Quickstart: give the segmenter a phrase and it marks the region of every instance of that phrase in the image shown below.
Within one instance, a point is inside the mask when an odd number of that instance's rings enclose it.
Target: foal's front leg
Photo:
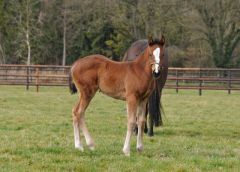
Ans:
[[[131,136],[133,132],[133,130],[136,124],[136,116],[137,106],[137,102],[135,97],[131,97],[133,98],[127,100],[127,109],[128,117],[127,115],[128,120],[127,127],[127,132],[125,141],[123,149],[123,153],[127,156],[130,156],[130,144]]]

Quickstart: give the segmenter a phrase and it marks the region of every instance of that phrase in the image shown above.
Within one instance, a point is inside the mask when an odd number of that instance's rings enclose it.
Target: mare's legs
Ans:
[[[76,148],[82,151],[83,151],[83,147],[80,141],[79,131],[79,127],[81,129],[85,137],[87,145],[88,145],[91,150],[95,149],[94,148],[94,143],[92,138],[89,133],[85,123],[85,119],[84,114],[85,116],[85,111],[95,93],[94,91],[91,95],[86,95],[86,93],[82,91],[81,94],[80,98],[79,103],[73,110],[73,124],[74,130],[75,148]]]
[[[154,124],[153,118],[153,114],[149,113],[148,124],[149,124],[148,133],[149,136],[153,136],[154,135],[153,130],[153,122]]]
[[[145,115],[146,109],[146,101],[144,101],[142,102],[138,105],[137,111],[138,123],[137,121],[138,125],[138,129],[137,142],[137,149],[138,151],[142,151],[143,149],[143,139],[142,141],[144,129],[146,121]]]
[[[138,128],[137,123],[134,128],[134,133],[136,136],[138,132]],[[137,120],[137,119],[136,118],[136,120]]]
[[[127,115],[128,120],[127,125],[127,132],[125,141],[123,149],[123,153],[127,156],[130,156],[130,141],[133,130],[136,124],[136,117],[137,105],[137,101],[135,97],[136,96],[132,96],[127,99],[127,109],[128,117]]]
[[[145,120],[146,120],[144,129],[144,133],[147,133],[148,131],[147,121],[148,117],[148,112],[149,114],[148,109],[148,103],[146,103],[146,104],[145,108],[146,106],[145,113]]]
[[[144,133],[146,134],[148,132],[147,121],[147,115],[145,115],[146,123],[145,121]]]

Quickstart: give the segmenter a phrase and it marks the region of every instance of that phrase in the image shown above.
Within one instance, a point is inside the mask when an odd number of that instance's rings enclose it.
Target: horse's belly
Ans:
[[[124,91],[119,90],[105,89],[107,88],[103,89],[100,88],[100,92],[102,92],[104,94],[116,99],[125,100],[126,100],[126,95]]]
[[[107,80],[103,80],[99,82],[99,88],[101,92],[107,95],[116,99],[125,100],[126,98],[126,92],[124,87],[121,83],[115,82],[113,82],[109,80],[105,81]]]
[[[101,74],[101,76],[98,81],[100,91],[107,95],[116,99],[125,100],[126,98],[126,94],[125,87],[123,79],[123,76],[120,75],[119,72],[117,73],[113,71],[111,72]]]

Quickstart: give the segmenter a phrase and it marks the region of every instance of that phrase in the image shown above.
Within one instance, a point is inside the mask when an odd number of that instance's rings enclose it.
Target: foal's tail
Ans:
[[[69,85],[70,93],[73,94],[77,93],[77,89],[72,79],[72,76],[70,71],[69,76]]]

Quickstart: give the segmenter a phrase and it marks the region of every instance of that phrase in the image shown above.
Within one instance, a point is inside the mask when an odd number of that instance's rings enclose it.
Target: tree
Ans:
[[[28,56],[27,54],[27,65],[30,65],[31,59],[31,50],[30,37],[29,39],[30,35],[30,21],[31,13],[30,0],[26,0],[25,2],[26,3],[22,5],[26,7],[25,8],[26,12],[25,11],[26,22],[25,26],[22,27],[26,27],[24,29],[24,31],[26,35],[26,38],[27,50],[28,48],[27,52]]]
[[[170,58],[174,65],[197,67],[205,66],[210,67],[214,66],[221,67],[236,67],[240,65],[240,59],[239,55],[240,49],[239,41],[240,9],[239,0],[202,0],[198,1],[192,0],[101,0],[73,0],[69,1],[65,0],[0,0],[0,63],[5,63],[50,64],[61,65],[70,64],[78,58],[91,54],[99,53],[115,60],[119,60],[131,43],[138,39],[146,39],[150,33],[155,37],[159,37],[161,33],[164,34],[167,40],[167,46],[171,47],[179,53],[168,53],[176,57]]]
[[[67,2],[63,1],[63,7],[62,11],[63,15],[62,13],[63,17],[63,53],[62,57],[63,55],[62,60],[62,66],[65,66],[66,62],[66,31],[67,27],[66,22],[66,3]]]
[[[4,64],[5,62],[6,57],[3,43],[4,42],[3,39],[3,33],[1,32],[4,28],[5,23],[4,18],[5,18],[4,15],[3,11],[4,7],[4,1],[2,0],[0,2],[0,64]]]
[[[233,67],[234,65],[232,59],[234,50],[237,46],[240,41],[240,24],[239,20],[240,10],[240,0],[215,0],[207,1],[209,0],[193,1],[191,0],[190,3],[193,8],[198,12],[201,22],[197,22],[198,26],[194,28],[204,35],[204,39],[208,42],[212,50],[212,54],[214,62],[217,67]]]

